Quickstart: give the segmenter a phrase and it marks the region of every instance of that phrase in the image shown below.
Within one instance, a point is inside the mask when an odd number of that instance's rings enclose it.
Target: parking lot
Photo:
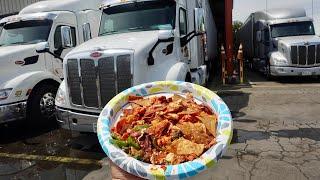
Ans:
[[[289,179],[320,179],[320,80],[315,78],[282,78],[271,82],[265,81],[263,77],[257,73],[249,72],[247,76],[248,83],[241,85],[216,86],[214,82],[209,87],[225,100],[232,112],[234,120],[234,137],[231,145],[227,153],[211,171],[210,178],[217,179]],[[105,156],[102,152],[95,136],[91,134],[74,134],[49,124],[41,127],[27,128],[20,123],[0,127],[0,179],[81,179],[89,173],[86,178],[94,177],[98,179],[106,179],[109,173],[106,161],[101,161]]]

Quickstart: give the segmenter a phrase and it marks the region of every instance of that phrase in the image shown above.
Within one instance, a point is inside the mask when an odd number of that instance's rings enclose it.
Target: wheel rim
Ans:
[[[55,99],[55,95],[53,93],[49,92],[49,93],[44,94],[41,99],[40,102],[40,111],[41,115],[45,118],[49,118],[53,116],[55,111],[55,105],[54,103]]]

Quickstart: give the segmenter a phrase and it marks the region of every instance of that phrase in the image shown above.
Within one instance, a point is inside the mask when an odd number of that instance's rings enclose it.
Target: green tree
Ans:
[[[237,38],[237,33],[242,26],[243,24],[243,22],[239,21],[233,21],[233,30],[234,46],[234,52],[237,52],[238,48],[240,44],[238,39]]]
[[[240,29],[243,24],[243,22],[239,21],[233,21],[233,32],[235,33]]]

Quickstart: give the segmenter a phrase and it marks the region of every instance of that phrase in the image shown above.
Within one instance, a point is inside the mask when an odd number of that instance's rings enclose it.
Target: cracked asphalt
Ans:
[[[227,104],[232,112],[234,120],[234,134],[233,141],[226,155],[212,171],[210,178],[220,180],[224,179],[265,180],[306,180],[304,179],[316,180],[320,180],[320,80],[309,78],[282,78],[272,82],[264,81],[260,75],[250,72],[248,79],[250,84],[246,86],[238,86],[214,87]]]
[[[228,105],[232,113],[234,121],[234,137],[228,151],[215,167],[211,169],[205,174],[201,174],[192,179],[239,180],[320,180],[320,80],[313,78],[282,78],[271,82],[265,81],[263,77],[257,73],[247,72],[248,83],[244,85],[234,85],[222,86],[212,83],[209,87],[219,95]],[[111,179],[110,170],[108,162],[99,146],[96,135],[90,134],[72,134],[49,124],[43,127],[26,128],[22,125],[14,124],[0,127],[0,180],[15,179],[59,179],[76,180],[81,179],[90,180]]]

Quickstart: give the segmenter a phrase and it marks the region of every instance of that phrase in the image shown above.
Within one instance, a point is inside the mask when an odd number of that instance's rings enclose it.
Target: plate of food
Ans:
[[[118,166],[129,173],[142,178],[149,179],[183,179],[194,176],[214,166],[225,152],[232,138],[232,119],[231,114],[226,104],[213,92],[204,87],[192,83],[172,81],[160,81],[139,85],[126,90],[115,97],[105,106],[99,117],[97,125],[97,135],[102,148],[108,157]]]

